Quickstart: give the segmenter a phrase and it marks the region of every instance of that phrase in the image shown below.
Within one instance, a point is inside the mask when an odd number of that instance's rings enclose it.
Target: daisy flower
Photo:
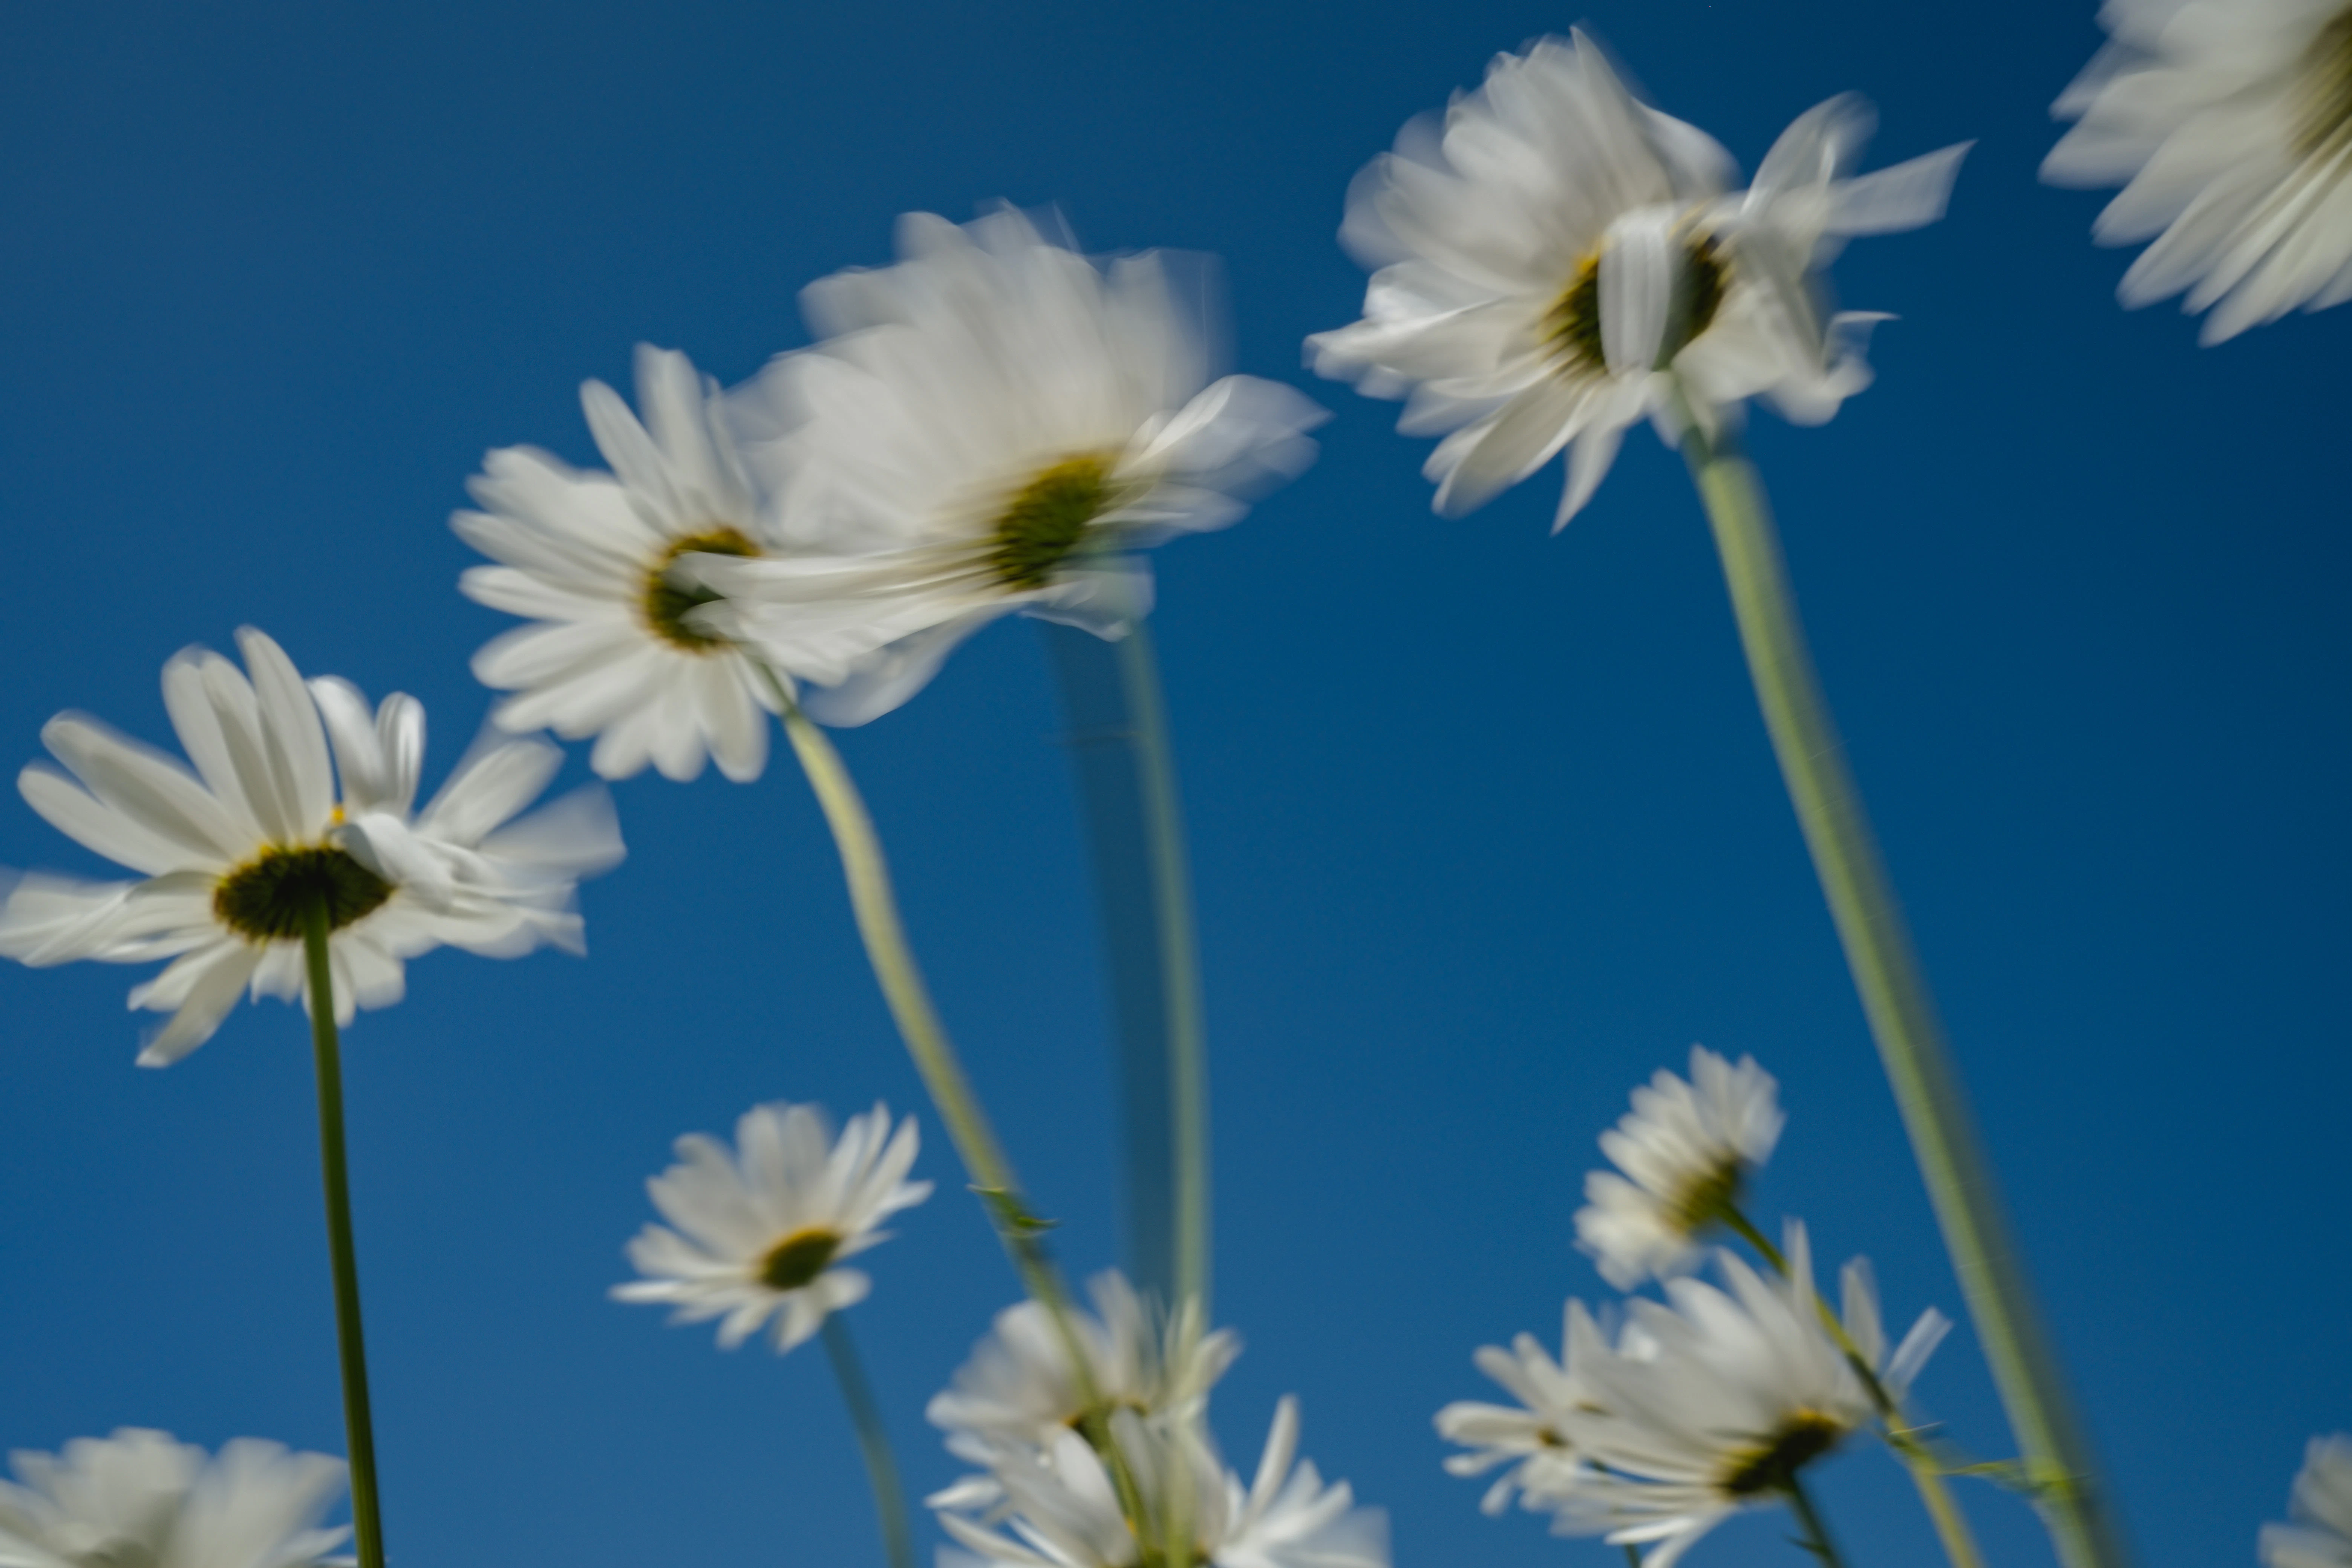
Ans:
[[[1572,1479],[1576,1467],[1566,1428],[1570,1413],[1591,1405],[1591,1394],[1569,1365],[1553,1359],[1533,1334],[1520,1333],[1507,1349],[1487,1345],[1475,1352],[1474,1363],[1519,1401],[1515,1406],[1464,1400],[1444,1406],[1434,1417],[1440,1436],[1473,1451],[1446,1457],[1444,1467],[1450,1474],[1470,1478],[1505,1468],[1481,1500],[1481,1510],[1491,1516],[1504,1511],[1515,1491],[1557,1486]]]
[[[406,961],[443,944],[508,957],[548,942],[578,950],[581,926],[570,905],[577,877],[618,861],[622,847],[601,794],[501,826],[544,787],[561,756],[545,742],[508,742],[464,766],[420,814],[411,810],[422,762],[423,714],[412,699],[395,695],[372,727],[357,692],[337,681],[307,689],[290,660],[268,637],[248,627],[237,633],[249,674],[210,650],[189,648],[167,662],[162,680],[167,710],[194,769],[71,712],[50,721],[42,738],[67,772],[34,763],[20,773],[19,789],[36,812],[88,848],[143,874],[144,880],[99,884],[39,875],[17,879],[0,909],[0,953],[37,967],[81,959],[129,963],[172,959],[160,975],[131,992],[130,1005],[173,1015],[141,1053],[142,1065],[169,1065],[209,1038],[242,993],[310,1001],[302,938],[309,911],[325,911],[336,1023],[400,1000]],[[347,797],[339,805],[319,702],[333,713]]]
[[[569,740],[596,736],[591,764],[604,778],[631,777],[650,763],[674,781],[697,777],[709,757],[733,781],[756,779],[765,765],[772,698],[757,671],[725,640],[699,627],[689,613],[711,595],[679,582],[669,568],[687,552],[757,556],[772,548],[719,410],[717,391],[682,354],[640,346],[636,368],[643,424],[608,385],[590,380],[581,393],[588,424],[612,472],[583,472],[530,447],[493,450],[467,489],[483,510],[455,513],[451,525],[465,542],[501,564],[469,568],[459,584],[469,598],[533,621],[499,636],[476,654],[473,671],[486,685],[509,691],[493,715],[509,731],[551,728]]]
[[[1734,1221],[1744,1184],[1769,1159],[1784,1123],[1775,1080],[1747,1056],[1735,1068],[1714,1052],[1694,1046],[1689,1081],[1661,1068],[1649,1085],[1634,1089],[1631,1112],[1599,1140],[1601,1150],[1622,1173],[1592,1172],[1586,1179],[1587,1205],[1574,1216],[1580,1247],[1593,1257],[1604,1278],[1620,1289],[1633,1289],[1646,1279],[1688,1271],[1701,1257],[1700,1239],[1709,1226]]]
[[[310,1568],[349,1534],[342,1529],[320,1530],[318,1523],[343,1480],[344,1464],[322,1454],[292,1454],[276,1443],[249,1438],[232,1440],[214,1458],[160,1432],[123,1427],[108,1439],[77,1438],[59,1455],[22,1451],[11,1456],[20,1483],[0,1482],[0,1562],[16,1568]]]
[[[699,626],[746,641],[789,672],[825,688],[807,694],[809,712],[831,723],[860,723],[898,706],[928,681],[954,645],[985,623],[1016,609],[1115,637],[1150,607],[1149,569],[1129,552],[1179,533],[1220,528],[1240,518],[1245,499],[1304,469],[1315,450],[1302,434],[1327,416],[1291,388],[1244,375],[1212,380],[1206,335],[1196,319],[1205,281],[1159,253],[1118,259],[1103,269],[1008,208],[961,227],[927,214],[899,220],[897,266],[840,273],[806,289],[803,307],[822,341],[814,351],[784,356],[738,394],[740,421],[776,433],[746,451],[796,552],[697,556],[690,575],[725,598],[691,617]]]
[[[1347,1482],[1326,1486],[1312,1462],[1296,1460],[1298,1422],[1295,1399],[1280,1400],[1255,1478],[1247,1487],[1221,1463],[1204,1431],[1195,1424],[1154,1426],[1126,1409],[1114,1417],[1114,1437],[1139,1491],[1147,1522],[1165,1520],[1172,1478],[1189,1472],[1194,1561],[1218,1568],[1387,1568],[1390,1559],[1385,1514],[1356,1506]],[[992,1528],[950,1510],[938,1514],[940,1524],[956,1542],[988,1562],[1029,1568],[1140,1568],[1164,1559],[1158,1541],[1139,1542],[1102,1460],[1080,1435],[1065,1428],[1034,1462],[1010,1466],[1002,1474],[1013,1508],[1009,1528]]]
[[[2352,1568],[2352,1436],[2340,1433],[2310,1440],[2305,1461],[2294,1484],[2289,1511],[2294,1523],[2263,1525],[2260,1538],[2260,1555],[2265,1568]]]
[[[1873,1420],[1877,1411],[1872,1390],[1822,1321],[1804,1228],[1791,1222],[1785,1243],[1790,1268],[1785,1277],[1763,1277],[1727,1250],[1717,1255],[1728,1291],[1686,1278],[1666,1282],[1669,1305],[1637,1298],[1627,1303],[1631,1317],[1612,1346],[1580,1302],[1570,1302],[1567,1351],[1590,1398],[1561,1417],[1579,1465],[1548,1473],[1528,1489],[1527,1506],[1550,1510],[1562,1534],[1604,1534],[1611,1544],[1654,1543],[1644,1568],[1668,1568],[1691,1544],[1734,1512],[1779,1501],[1797,1492],[1801,1471]],[[1843,1271],[1843,1329],[1889,1398],[1899,1401],[1950,1324],[1937,1312],[1927,1310],[1890,1356],[1867,1268],[1856,1262]]]
[[[1417,120],[1352,184],[1341,242],[1373,271],[1360,321],[1307,339],[1310,364],[1372,396],[1408,398],[1400,430],[1445,436],[1423,468],[1438,487],[1433,506],[1445,516],[1467,513],[1570,448],[1557,528],[1585,505],[1612,464],[1625,428],[1650,416],[1672,444],[1684,407],[1711,431],[1748,397],[1763,397],[1795,422],[1822,423],[1870,379],[1862,349],[1874,316],[1830,312],[1816,276],[1847,236],[1914,227],[1939,216],[1963,148],[1954,148],[1856,180],[1844,177],[1871,126],[1867,106],[1850,95],[1819,106],[1785,132],[1746,193],[1729,195],[1737,172],[1728,153],[1701,131],[1635,101],[1591,41],[1579,34],[1496,58],[1480,89],[1454,99],[1440,122]]]
[[[993,1468],[1008,1452],[1042,1450],[1092,1415],[1126,1410],[1149,1419],[1193,1420],[1240,1349],[1237,1338],[1229,1329],[1204,1333],[1196,1303],[1163,1314],[1151,1310],[1120,1273],[1107,1270],[1089,1282],[1096,1312],[1070,1310],[1067,1323],[1082,1348],[1097,1405],[1089,1406],[1080,1390],[1059,1330],[1043,1305],[1029,1300],[1003,1310],[950,1384],[929,1401],[925,1415],[944,1432],[950,1451],[971,1463]],[[934,1506],[993,1506],[1002,1495],[987,1475],[968,1478],[930,1499]]]
[[[688,1134],[675,1144],[680,1162],[646,1184],[652,1199],[672,1227],[648,1224],[627,1247],[628,1258],[645,1279],[612,1287],[616,1300],[674,1303],[673,1323],[721,1319],[718,1342],[731,1350],[767,1323],[779,1354],[814,1336],[828,1314],[863,1300],[872,1289],[868,1275],[840,1263],[891,1237],[877,1226],[891,1215],[927,1199],[933,1184],[905,1180],[919,1148],[916,1122],[908,1116],[893,1133],[886,1106],[849,1119],[835,1141],[819,1107],[780,1102],[755,1107],[739,1121],[735,1151],[707,1134]]]
[[[2109,246],[2154,239],[2124,275],[2117,294],[2131,308],[2186,291],[2185,310],[2208,310],[2200,339],[2209,346],[2300,308],[2323,310],[2352,296],[2352,8],[2336,0],[2107,0],[2099,16],[2112,40],[2053,108],[2055,116],[2077,121],[2043,163],[2043,179],[2067,185],[2125,185],[2095,223],[2095,238]]]

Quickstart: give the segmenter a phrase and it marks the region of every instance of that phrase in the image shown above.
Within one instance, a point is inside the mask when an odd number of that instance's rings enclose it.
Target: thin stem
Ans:
[[[857,927],[887,1005],[957,1152],[1029,1294],[1045,1308],[1068,1360],[1075,1386],[1085,1405],[1081,1427],[1106,1460],[1123,1504],[1135,1520],[1143,1517],[1140,1491],[1114,1440],[1087,1354],[1073,1323],[1068,1289],[1042,1237],[1050,1224],[1036,1217],[939,1016],[906,937],[881,844],[863,799],[829,737],[802,710],[785,682],[765,663],[757,663],[779,705],[785,730],[836,842]]]
[[[346,1426],[352,1516],[359,1568],[382,1568],[384,1561],[377,1477],[347,1167],[341,1062],[328,942],[328,911],[316,906],[305,913],[304,943],[318,1092],[323,1184],[333,1284],[341,1387]]]
[[[1845,1568],[1825,1521],[1796,1474],[1791,1473],[1786,1481],[1785,1495],[1803,1533],[1801,1544],[1827,1568]]]
[[[1172,750],[1153,646],[1144,622],[1135,621],[1117,647],[1133,732],[1150,860],[1165,1016],[1167,1089],[1171,1104],[1173,1182],[1174,1292],[1176,1302],[1195,1301],[1205,1323],[1210,1320],[1212,1191],[1207,1071],[1194,917]]]
[[[1763,716],[1969,1309],[2062,1559],[2071,1568],[2123,1568],[2127,1555],[2097,1487],[2094,1464],[2040,1318],[1960,1082],[1810,658],[1760,480],[1727,438],[1709,439],[1684,406],[1685,454],[1708,513]]]
[[[821,1335],[847,1407],[868,1475],[889,1568],[916,1568],[916,1557],[909,1518],[887,1431],[844,1317],[836,1311],[825,1316]]]

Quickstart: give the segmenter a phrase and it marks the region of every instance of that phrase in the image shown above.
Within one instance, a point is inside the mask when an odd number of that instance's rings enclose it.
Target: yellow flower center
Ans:
[[[758,545],[738,530],[723,525],[675,540],[646,572],[640,605],[648,628],[659,638],[687,653],[708,654],[729,646],[725,639],[708,636],[688,624],[686,617],[693,610],[722,596],[706,589],[677,586],[668,576],[669,568],[682,555],[698,552],[754,558],[763,554]]]
[[[271,847],[219,879],[212,899],[215,919],[256,943],[300,939],[311,910],[323,910],[330,931],[349,926],[385,903],[394,888],[341,848],[324,844],[294,847]]]
[[[992,526],[989,563],[1001,582],[1014,589],[1028,590],[1045,586],[1060,563],[1078,545],[1091,522],[1110,506],[1109,462],[1098,456],[1083,456],[1064,460],[1040,472],[1014,495]]]
[[[824,1270],[837,1252],[845,1237],[828,1227],[811,1227],[790,1234],[775,1244],[764,1258],[759,1275],[761,1282],[780,1292],[799,1289],[810,1284]]]
[[[1735,1214],[1743,1182],[1743,1169],[1738,1162],[1727,1160],[1696,1175],[1675,1194],[1669,1207],[1675,1222],[1685,1236],[1696,1236],[1711,1225],[1727,1221]]]
[[[1597,249],[1580,260],[1565,289],[1541,320],[1542,342],[1565,374],[1607,371],[1600,299],[1600,253]],[[1714,237],[1696,234],[1683,240],[1669,313],[1667,331],[1657,362],[1662,366],[1708,329],[1719,310],[1727,287],[1727,259]]]
[[[1731,1455],[1717,1483],[1721,1490],[1733,1497],[1747,1497],[1768,1491],[1791,1490],[1798,1470],[1835,1447],[1846,1434],[1845,1426],[1819,1412],[1801,1408],[1787,1417],[1761,1445]]]
[[[2317,32],[2306,54],[2300,92],[2301,104],[2296,140],[2298,150],[2309,157],[2336,152],[2352,133],[2352,6],[2347,6]]]

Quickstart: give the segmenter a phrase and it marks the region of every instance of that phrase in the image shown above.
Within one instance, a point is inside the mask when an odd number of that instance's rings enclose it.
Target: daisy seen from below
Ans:
[[[636,366],[642,422],[608,385],[591,380],[581,392],[588,424],[612,472],[580,471],[530,447],[493,450],[468,489],[482,510],[457,512],[451,525],[465,542],[499,563],[467,569],[459,585],[471,599],[533,621],[500,635],[477,653],[473,670],[485,684],[509,692],[493,716],[510,731],[551,728],[569,740],[595,736],[591,765],[604,778],[631,777],[649,764],[672,780],[693,779],[709,759],[732,781],[756,779],[765,765],[772,700],[762,679],[728,641],[702,628],[690,615],[710,594],[682,583],[670,569],[688,551],[757,557],[773,547],[720,413],[718,391],[680,353],[640,347]]]
[[[18,1482],[0,1481],[0,1563],[18,1568],[311,1568],[350,1531],[318,1528],[321,1518],[343,1481],[342,1462],[316,1453],[291,1453],[277,1443],[249,1438],[233,1439],[214,1458],[162,1432],[124,1427],[107,1439],[76,1438],[59,1455],[20,1451],[12,1456]]]
[[[1171,1558],[1160,1533],[1175,1491],[1188,1498],[1192,1561],[1222,1568],[1388,1568],[1390,1554],[1385,1513],[1356,1505],[1348,1482],[1325,1485],[1313,1462],[1297,1459],[1298,1420],[1295,1398],[1280,1400],[1255,1475],[1246,1487],[1223,1463],[1199,1422],[1150,1423],[1128,1408],[1112,1418],[1113,1438],[1132,1479],[1142,1513],[1141,1528],[1128,1515],[1105,1461],[1078,1433],[1065,1429],[1034,1457],[1009,1459],[998,1475],[1009,1500],[1009,1521],[994,1528],[950,1507],[936,1515],[948,1534],[983,1561],[1027,1568],[1164,1568]]]
[[[1564,1411],[1559,1420],[1578,1463],[1546,1472],[1526,1487],[1526,1506],[1550,1511],[1562,1534],[1603,1534],[1611,1544],[1652,1546],[1644,1568],[1669,1568],[1690,1545],[1738,1510],[1786,1501],[1823,1562],[1835,1564],[1834,1547],[1801,1482],[1802,1472],[1877,1416],[1879,1394],[1898,1403],[1950,1325],[1931,1309],[1889,1354],[1869,1271],[1857,1262],[1844,1270],[1843,1330],[1853,1347],[1852,1358],[1826,1327],[1811,1280],[1810,1251],[1803,1227],[1792,1221],[1786,1235],[1787,1274],[1762,1276],[1727,1250],[1716,1254],[1727,1290],[1688,1277],[1666,1281],[1667,1304],[1634,1298],[1613,1343],[1578,1301],[1570,1304],[1567,1352],[1589,1399]]]
[[[1503,1468],[1481,1500],[1481,1510],[1491,1516],[1503,1512],[1517,1490],[1539,1491],[1570,1483],[1576,1472],[1575,1455],[1566,1433],[1569,1413],[1591,1405],[1591,1396],[1569,1364],[1553,1359],[1533,1334],[1517,1334],[1508,1349],[1488,1345],[1475,1352],[1474,1364],[1519,1401],[1515,1406],[1459,1400],[1440,1409],[1433,1421],[1440,1436],[1472,1451],[1447,1456],[1444,1466],[1450,1474],[1470,1478]],[[1564,1354],[1571,1340],[1563,1330]]]
[[[1197,1421],[1211,1389],[1239,1352],[1238,1338],[1228,1329],[1204,1333],[1196,1303],[1166,1312],[1145,1301],[1118,1271],[1107,1271],[1089,1281],[1096,1311],[1068,1310],[1066,1326],[1082,1350],[1096,1404],[1089,1405],[1070,1362],[1061,1327],[1043,1304],[1028,1300],[1003,1310],[947,1388],[931,1398],[925,1414],[955,1456],[992,1472],[1013,1456],[1038,1454],[1095,1415],[1127,1411],[1150,1420]],[[929,1500],[937,1507],[993,1506],[1003,1495],[990,1473],[967,1478]]]
[[[144,880],[99,884],[35,874],[17,879],[0,910],[0,953],[39,967],[84,958],[123,963],[171,960],[160,975],[131,992],[130,1005],[173,1015],[142,1050],[142,1065],[166,1066],[207,1040],[243,993],[309,1001],[302,942],[311,911],[324,918],[336,1023],[401,999],[405,961],[443,944],[508,957],[548,942],[578,950],[581,923],[570,906],[577,877],[616,862],[622,847],[601,795],[576,800],[510,826],[506,821],[543,789],[561,756],[544,742],[508,742],[465,766],[421,813],[413,810],[422,757],[423,711],[410,698],[394,696],[373,724],[357,692],[337,681],[307,689],[291,661],[268,636],[247,627],[237,634],[247,672],[211,650],[190,648],[164,666],[164,703],[194,769],[73,712],[44,727],[43,740],[67,771],[35,763],[22,771],[18,787],[37,813],[85,847],[142,874]],[[320,702],[336,716],[336,747],[345,765],[346,799],[339,805]]]
[[[647,1182],[648,1193],[670,1226],[648,1225],[628,1244],[628,1258],[644,1278],[611,1288],[616,1300],[672,1303],[674,1323],[721,1319],[718,1343],[731,1350],[766,1325],[779,1354],[815,1335],[829,1315],[865,1299],[872,1285],[866,1272],[840,1265],[890,1237],[877,1226],[891,1215],[928,1198],[932,1184],[905,1180],[919,1149],[916,1122],[908,1116],[893,1133],[886,1107],[849,1118],[835,1140],[819,1107],[780,1102],[755,1107],[739,1120],[735,1149],[704,1133],[688,1134],[675,1145],[680,1162]]]
[[[1580,1243],[1612,1286],[1630,1290],[1646,1279],[1685,1272],[1698,1263],[1708,1227],[1724,1224],[1756,1240],[1738,1205],[1747,1180],[1768,1161],[1784,1124],[1774,1079],[1746,1056],[1736,1067],[1714,1052],[1694,1045],[1687,1081],[1663,1068],[1632,1096],[1632,1110],[1599,1140],[1602,1151],[1622,1173],[1594,1171],[1586,1179],[1587,1205],[1574,1216]]]
[[[783,357],[735,394],[740,425],[770,432],[745,453],[795,550],[790,554],[695,556],[687,570],[723,598],[690,617],[698,625],[747,642],[784,670],[815,684],[803,705],[826,723],[858,724],[896,708],[928,681],[957,642],[995,617],[1018,610],[1116,637],[1150,608],[1150,571],[1132,552],[1174,535],[1232,524],[1250,497],[1304,470],[1315,450],[1303,433],[1327,415],[1293,389],[1241,374],[1213,379],[1196,267],[1155,252],[1098,264],[1043,232],[1031,216],[1005,208],[961,227],[921,213],[899,220],[896,266],[841,272],[803,291],[817,347]]]
[[[1628,426],[1652,416],[1669,445],[1680,442],[1685,414],[1711,435],[1750,397],[1762,397],[1796,423],[1822,423],[1871,378],[1863,350],[1874,316],[1831,310],[1818,276],[1847,236],[1914,228],[1940,216],[1964,148],[1955,147],[1860,178],[1845,177],[1872,126],[1866,104],[1848,95],[1810,110],[1785,132],[1746,191],[1730,195],[1737,167],[1706,133],[1636,101],[1591,41],[1579,34],[1496,58],[1480,89],[1454,99],[1441,121],[1416,120],[1351,185],[1341,242],[1374,272],[1359,322],[1307,339],[1309,363],[1371,396],[1407,398],[1401,431],[1444,437],[1425,465],[1441,514],[1473,511],[1569,447],[1568,476],[1554,527],[1583,508],[1608,470]]]
[[[2099,244],[2121,245],[2153,239],[2120,280],[2117,296],[2131,308],[2185,292],[2184,310],[2207,311],[2200,340],[2210,346],[2299,308],[2315,311],[2352,299],[2352,6],[2337,0],[2106,0],[2099,17],[2112,40],[2053,106],[2053,114],[2076,122],[2044,161],[2043,179],[2061,185],[2124,185],[2094,225]]]
[[[2310,1440],[2305,1463],[2293,1486],[2290,1507],[2291,1523],[2263,1525],[2260,1538],[2260,1557],[2265,1568],[2352,1568],[2352,1436],[2339,1433]]]

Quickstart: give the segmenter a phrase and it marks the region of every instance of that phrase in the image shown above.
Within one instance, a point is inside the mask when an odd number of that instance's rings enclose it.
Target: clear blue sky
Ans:
[[[2347,1090],[2344,385],[2352,310],[2294,320],[2204,352],[2181,317],[2113,305],[2124,258],[2087,241],[2099,196],[2038,186],[2050,100],[2096,47],[2090,0],[1952,7],[1644,0],[1580,14],[1505,0],[980,5],[236,4],[14,6],[0,17],[1,467],[10,584],[0,635],[0,760],[30,760],[44,720],[71,706],[160,742],[162,661],[258,623],[305,667],[425,700],[437,781],[488,707],[466,661],[505,621],[454,592],[468,554],[444,525],[485,447],[529,441],[587,461],[578,382],[625,379],[637,341],[682,348],[730,382],[802,340],[794,291],[840,265],[885,261],[895,214],[1059,200],[1091,247],[1186,246],[1226,258],[1240,368],[1297,380],[1335,411],[1319,466],[1234,531],[1162,551],[1160,636],[1196,857],[1216,1096],[1221,1311],[1249,1344],[1216,1405],[1234,1458],[1250,1463],[1277,1394],[1303,1396],[1307,1452],[1393,1512],[1400,1563],[1605,1563],[1604,1548],[1475,1514],[1476,1485],[1443,1476],[1430,1413],[1486,1389],[1468,1356],[1602,1287],[1569,1242],[1581,1175],[1631,1084],[1698,1041],[1766,1060],[1792,1112],[1761,1206],[1805,1215],[1824,1256],[1873,1255],[1895,1316],[1958,1303],[1754,710],[1701,518],[1675,458],[1638,432],[1593,507],[1553,539],[1549,478],[1459,523],[1436,521],[1392,408],[1300,375],[1298,339],[1354,317],[1363,279],[1333,242],[1348,177],[1503,47],[1587,20],[1669,110],[1709,128],[1750,167],[1789,117],[1839,89],[1879,100],[1882,163],[1979,137],[1947,223],[1849,252],[1844,299],[1901,314],[1876,339],[1881,381],[1825,429],[1756,428],[1821,662],[2085,1403],[2148,1563],[2247,1563],[2312,1432],[2352,1425],[2342,1173]],[[352,1143],[392,1553],[411,1565],[876,1563],[860,1473],[820,1356],[736,1352],[604,1298],[671,1139],[777,1097],[915,1109],[919,1096],[855,944],[829,843],[789,768],[748,787],[639,779],[616,791],[633,857],[586,893],[591,957],[419,962],[407,1003],[350,1031]],[[306,1038],[292,1009],[249,1007],[181,1067],[139,1071],[120,968],[0,973],[0,1446],[46,1447],[124,1423],[341,1450]],[[1108,1072],[1089,895],[1050,677],[1034,628],[1008,621],[974,641],[910,707],[843,741],[881,819],[940,999],[1074,1267],[1113,1257]],[[871,1261],[877,1295],[855,1313],[919,1490],[952,1474],[919,1413],[1013,1288],[934,1136],[919,1170],[943,1187]],[[1934,1549],[1890,1461],[1857,1454],[1828,1483],[1858,1568],[1924,1562]],[[2000,1427],[1972,1340],[1958,1334],[1919,1390],[1964,1443],[1998,1452]],[[11,795],[0,800],[0,863],[100,871]],[[2046,1558],[2021,1506],[1969,1494],[2003,1565]],[[1759,1521],[1702,1545],[1700,1561],[1801,1561]]]

